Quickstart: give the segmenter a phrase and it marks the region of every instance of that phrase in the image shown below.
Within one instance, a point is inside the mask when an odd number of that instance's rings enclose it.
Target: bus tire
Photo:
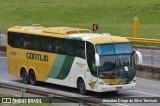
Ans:
[[[29,73],[29,80],[31,85],[36,85],[37,80],[36,82],[36,76],[34,70],[31,70]]]
[[[87,93],[84,80],[81,78],[78,82],[78,87],[80,94],[85,95]]]
[[[23,83],[28,84],[29,82],[29,80],[27,72],[24,67],[23,69],[22,67],[21,71],[21,75]]]
[[[120,91],[110,91],[111,94],[116,94]]]

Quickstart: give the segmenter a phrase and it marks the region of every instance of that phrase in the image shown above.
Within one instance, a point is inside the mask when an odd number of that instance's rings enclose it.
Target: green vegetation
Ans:
[[[42,24],[40,25],[47,26],[69,26],[74,27],[87,28],[92,30],[92,24],[95,24],[94,23],[99,25],[99,29],[96,33],[103,33],[107,32],[113,34],[113,35],[124,36],[132,36],[133,30],[133,19],[135,16],[139,18],[140,22],[140,37],[151,38],[160,38],[160,18],[159,20],[160,14],[160,0],[0,0],[0,29],[1,31],[5,31],[10,27],[18,25],[31,25],[35,23]]]
[[[0,97],[14,97],[14,96],[6,94],[0,93]]]

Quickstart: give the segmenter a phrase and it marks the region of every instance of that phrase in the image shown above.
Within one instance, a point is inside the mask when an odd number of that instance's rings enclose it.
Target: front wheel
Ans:
[[[116,94],[120,91],[110,91],[111,94]]]
[[[84,79],[80,79],[78,85],[78,87],[80,94],[85,95],[87,93],[84,81],[82,80]]]

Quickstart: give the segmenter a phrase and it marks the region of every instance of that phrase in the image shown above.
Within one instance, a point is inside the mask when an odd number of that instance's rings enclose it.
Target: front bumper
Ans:
[[[136,83],[131,83],[131,84],[117,85],[100,85],[99,83],[99,85],[98,89],[99,87],[98,92],[103,92],[116,91],[127,90],[131,90],[135,89]]]

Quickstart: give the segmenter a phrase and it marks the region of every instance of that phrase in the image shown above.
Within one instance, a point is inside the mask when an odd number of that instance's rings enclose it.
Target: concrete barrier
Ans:
[[[154,78],[152,79],[160,80],[160,67],[154,67],[156,66],[152,67],[154,66],[140,65],[136,65],[137,74],[136,72],[137,76],[145,78]]]
[[[156,50],[160,50],[160,47],[150,46],[148,46],[136,45],[131,46],[136,49],[148,49],[152,50],[150,49]]]

